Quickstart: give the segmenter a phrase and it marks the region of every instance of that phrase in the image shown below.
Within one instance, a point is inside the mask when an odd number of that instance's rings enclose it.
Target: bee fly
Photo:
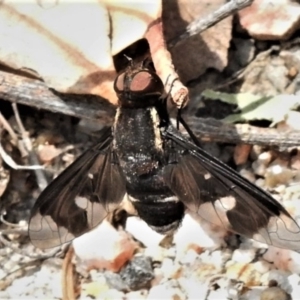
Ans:
[[[206,152],[198,145],[182,136],[180,132],[170,124],[164,93],[164,86],[157,74],[144,66],[136,67],[130,66],[115,79],[114,87],[119,99],[119,105],[112,128],[106,128],[97,144],[85,152],[65,170],[41,193],[32,210],[29,226],[29,234],[33,245],[42,248],[49,248],[68,242],[92,229],[104,220],[108,214],[122,205],[126,198],[138,216],[157,232],[169,234],[176,230],[180,224],[185,212],[188,210],[208,221],[237,233],[271,245],[295,250],[300,249],[300,228],[283,206],[273,199],[270,195],[241,176],[228,166]]]

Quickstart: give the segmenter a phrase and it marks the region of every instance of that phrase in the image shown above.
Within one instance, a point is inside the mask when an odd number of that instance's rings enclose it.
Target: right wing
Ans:
[[[164,178],[166,183],[178,198],[193,212],[207,221],[258,241],[279,247],[295,250],[300,250],[300,227],[283,206],[270,195],[259,187],[250,182],[228,166],[199,147],[184,138],[174,129],[169,129],[164,133],[166,138],[170,140],[174,143],[173,147],[177,149],[180,154],[174,161],[165,167],[164,172]]]

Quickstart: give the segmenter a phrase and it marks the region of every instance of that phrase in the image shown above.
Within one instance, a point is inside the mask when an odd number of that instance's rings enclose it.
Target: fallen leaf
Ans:
[[[246,163],[248,159],[252,146],[253,145],[245,144],[237,144],[234,151],[234,160],[236,165],[240,165]]]
[[[252,5],[242,10],[238,13],[241,26],[247,30],[249,34],[257,39],[264,40],[270,40],[287,39],[299,28],[300,22],[300,5],[296,1],[284,0],[255,0]]]
[[[183,82],[196,78],[203,74],[209,67],[221,71],[227,66],[227,51],[230,45],[232,26],[232,18],[228,17],[211,28],[200,34],[193,36],[176,47],[172,48],[171,52],[174,63]],[[165,0],[163,3],[163,21],[166,40],[170,40],[182,32],[189,23],[202,16],[204,17],[218,8],[223,5],[226,1],[222,0],[206,0],[201,2],[180,0],[176,1],[171,1]]]
[[[272,122],[271,126],[275,125],[279,122],[285,119],[290,110],[297,108],[300,104],[300,100],[298,96],[294,95],[289,95],[265,96],[255,95],[248,93],[241,93],[233,94],[217,92],[210,90],[205,90],[201,95],[210,100],[220,100],[226,103],[233,104],[237,105],[237,110],[241,112],[230,115],[222,120],[225,122],[230,123],[250,121],[257,120],[268,120]]]
[[[35,76],[45,81],[48,86],[60,92],[67,93],[98,95],[107,99],[113,104],[117,104],[117,98],[113,89],[113,84],[116,74],[113,57],[128,46],[145,37],[148,41],[151,55],[158,74],[164,82],[177,80],[171,94],[175,102],[186,101],[187,95],[187,88],[182,85],[174,68],[170,54],[166,48],[162,30],[161,9],[161,0],[134,2],[110,0],[88,0],[83,3],[66,0],[46,1],[27,0],[29,1],[2,1],[0,5],[0,38],[1,42],[0,55],[0,63],[27,74]]]

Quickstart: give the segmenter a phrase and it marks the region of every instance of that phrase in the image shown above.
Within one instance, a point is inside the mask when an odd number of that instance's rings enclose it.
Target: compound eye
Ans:
[[[115,90],[119,92],[120,92],[124,91],[124,87],[125,73],[123,73],[119,75],[116,79],[114,85]]]
[[[133,78],[130,85],[130,91],[134,93],[146,93],[144,94],[153,93],[161,93],[162,91],[162,86],[161,81],[154,77],[150,72],[145,71],[141,71],[137,73],[136,73]]]

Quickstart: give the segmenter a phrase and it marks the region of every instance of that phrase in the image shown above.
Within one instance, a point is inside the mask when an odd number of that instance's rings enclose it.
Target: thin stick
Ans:
[[[73,269],[72,258],[74,254],[74,249],[71,245],[67,252],[63,262],[62,271],[62,291],[63,295],[62,300],[67,300],[76,299],[75,295],[74,286],[75,285],[74,280],[74,274]]]
[[[5,163],[13,169],[16,170],[31,170],[44,169],[44,167],[40,165],[26,166],[19,165],[6,153],[1,144],[1,141],[0,143],[0,155]]]
[[[17,135],[12,128],[9,123],[0,112],[0,125],[3,125],[4,129],[8,132],[12,139],[15,145],[17,145],[22,157],[23,157],[27,156],[27,152],[22,144],[23,143],[19,143],[19,140]]]
[[[57,96],[49,96],[50,91],[45,84],[39,81],[0,71],[0,75],[6,83],[2,90],[0,90],[0,97],[6,100],[19,103],[37,108],[42,108],[56,112],[79,118],[85,118],[99,122],[107,126],[112,125],[114,114],[114,108],[108,102],[94,101],[90,101],[83,95],[77,95],[75,100],[74,95],[64,95],[64,99]],[[300,131],[293,130],[283,133],[273,128],[261,128],[244,124],[226,124],[211,118],[207,119],[187,115],[183,115],[183,117],[197,137],[201,140],[207,142],[222,142],[235,144],[240,143],[256,144],[263,146],[294,147],[300,145]],[[34,90],[38,86],[39,94],[38,98]],[[28,91],[28,86],[32,87]],[[31,84],[27,83],[31,80]]]
[[[171,48],[177,46],[180,42],[207,29],[229,16],[246,7],[251,5],[254,0],[232,0],[225,4],[218,9],[210,14],[205,18],[201,17],[190,23],[182,33],[168,42],[168,46]]]
[[[18,138],[16,134],[12,128],[9,123],[0,112],[0,124],[2,124],[4,128],[9,134],[15,143],[17,144],[18,140]]]
[[[23,143],[25,148],[28,152],[29,158],[30,163],[33,165],[40,165],[36,154],[33,150],[32,144],[30,139],[28,136],[27,132],[26,132],[19,114],[18,109],[16,103],[12,103],[12,107],[21,133]],[[40,169],[36,169],[34,170],[36,177],[37,181],[40,191],[44,190],[48,183],[43,171]]]
[[[0,216],[0,221],[6,225],[9,226],[16,228],[20,228],[25,226],[22,226],[22,225],[9,222],[4,219],[4,215],[3,212]],[[27,224],[26,227],[27,229]]]

